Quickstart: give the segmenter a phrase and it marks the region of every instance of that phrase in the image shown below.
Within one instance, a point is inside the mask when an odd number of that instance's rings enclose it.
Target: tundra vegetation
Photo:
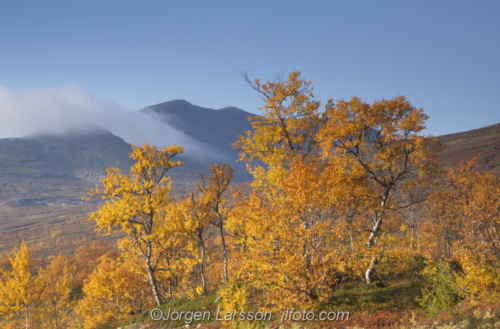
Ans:
[[[342,307],[354,310],[347,327],[426,327],[425,319],[451,313],[450,321],[467,313],[471,305],[482,310],[463,321],[494,326],[493,313],[499,314],[500,292],[500,178],[497,173],[477,169],[475,160],[440,169],[437,153],[442,147],[435,138],[422,135],[427,115],[401,96],[368,104],[356,96],[349,100],[329,101],[322,107],[314,98],[311,82],[301,78],[299,72],[292,72],[287,79],[271,82],[247,81],[263,98],[262,115],[248,117],[254,127],[233,144],[253,176],[250,191],[229,190],[233,170],[226,164],[213,164],[208,175],[202,175],[195,191],[176,197],[171,196],[169,169],[183,164],[174,158],[184,150],[179,146],[158,148],[147,143],[133,147],[130,156],[134,162],[128,174],[110,168],[101,184],[89,192],[89,200],[104,199],[103,203],[89,217],[104,234],[120,233],[116,252],[97,242],[79,248],[72,257],[58,255],[44,265],[34,266],[26,244],[22,243],[11,257],[0,261],[0,324],[6,328],[97,328],[104,325],[114,325],[134,315],[139,317],[153,307],[163,307],[179,300],[210,299],[225,311],[256,310],[278,312],[285,308],[316,310]],[[391,292],[393,311],[374,308],[370,293],[384,306],[383,292]],[[405,302],[406,293],[415,299]],[[367,318],[375,310],[378,315]]]

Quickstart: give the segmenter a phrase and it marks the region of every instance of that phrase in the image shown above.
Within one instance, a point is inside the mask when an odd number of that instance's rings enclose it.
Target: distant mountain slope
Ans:
[[[231,143],[236,141],[238,135],[244,135],[246,131],[251,130],[252,126],[248,120],[248,116],[254,115],[250,113],[235,107],[227,107],[217,110],[196,106],[185,100],[174,100],[144,108],[140,111],[157,118],[162,122],[171,126],[181,131],[197,140],[211,145],[220,150],[232,160],[231,166],[235,166],[239,174],[246,174],[243,163],[234,164],[238,156],[238,151],[232,148]]]
[[[88,187],[94,185],[105,174],[104,167],[117,167],[124,171],[129,169],[131,162],[128,156],[131,147],[120,138],[107,131],[96,129],[85,133],[77,133],[64,136],[57,136],[46,134],[32,135],[22,138],[14,138],[0,139],[0,200],[6,200],[11,204],[30,204],[35,202],[44,203],[78,204]]]
[[[99,129],[93,129],[87,132],[78,132],[60,136],[48,134],[35,134],[20,138],[0,139],[0,170],[2,176],[9,174],[25,177],[31,174],[32,178],[73,176],[89,183],[96,183],[106,167],[117,167],[123,170],[128,170],[132,162],[128,155],[131,151],[130,145],[107,130]]]
[[[30,190],[39,185],[46,189],[51,186],[67,185],[88,186],[98,183],[105,175],[105,167],[120,168],[125,174],[133,163],[129,156],[132,146],[119,137],[106,130],[97,128],[84,132],[77,132],[65,135],[39,134],[30,135],[23,138],[14,138],[0,139],[0,184],[19,187],[28,186]],[[195,182],[198,178],[198,173],[207,171],[206,166],[183,159],[182,155],[177,158],[183,161],[185,165],[171,169],[171,173],[174,178],[174,184],[183,185],[186,181]],[[6,196],[4,190],[0,190],[0,197],[12,198],[16,193],[10,193]],[[31,194],[27,189],[27,194]]]
[[[480,168],[489,169],[500,170],[500,123],[493,125],[468,131],[440,136],[438,138],[446,147],[440,154],[443,165],[450,165],[462,160],[471,159],[474,157],[479,157],[479,164]]]

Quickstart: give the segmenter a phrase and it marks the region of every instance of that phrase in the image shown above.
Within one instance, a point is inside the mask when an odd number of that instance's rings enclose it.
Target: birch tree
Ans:
[[[134,161],[129,174],[122,174],[119,169],[107,169],[107,177],[101,180],[102,187],[97,187],[89,192],[89,201],[99,197],[107,201],[99,207],[97,212],[90,214],[90,220],[94,220],[99,231],[105,230],[109,233],[116,227],[128,236],[119,242],[119,248],[138,254],[142,260],[142,264],[150,285],[152,295],[158,306],[166,300],[158,284],[158,272],[171,272],[173,259],[168,258],[172,254],[178,255],[178,251],[183,248],[183,239],[178,233],[182,228],[182,223],[175,221],[175,217],[169,216],[169,207],[173,201],[170,196],[171,186],[171,179],[167,175],[169,170],[183,163],[172,159],[177,155],[183,152],[183,148],[178,146],[166,147],[159,149],[144,142],[141,147],[132,146],[132,152],[130,156]]]
[[[7,319],[12,319],[18,312],[23,314],[21,323],[23,323],[26,329],[31,327],[35,305],[40,299],[40,290],[38,285],[32,272],[31,259],[30,253],[24,240],[20,247],[15,253],[14,257],[9,258],[12,269],[11,271],[0,271],[0,314],[5,314]]]
[[[267,181],[271,181],[276,178],[283,177],[283,171],[287,170],[291,162],[298,158],[306,159],[318,152],[319,144],[316,138],[316,134],[324,122],[323,115],[319,112],[320,102],[314,100],[313,89],[310,81],[300,78],[300,72],[295,71],[290,73],[287,81],[281,81],[262,83],[257,78],[253,83],[246,79],[254,89],[260,93],[265,103],[260,109],[263,115],[249,117],[254,130],[246,132],[246,136],[239,136],[239,140],[232,145],[240,151],[239,160],[250,162],[247,166],[254,177],[254,186],[263,185]]]
[[[346,169],[360,182],[365,182],[367,188],[364,194],[358,196],[370,204],[371,212],[366,230],[368,234],[366,241],[367,247],[373,250],[382,230],[384,220],[388,218],[391,211],[411,206],[415,202],[419,202],[423,200],[414,200],[408,204],[395,198],[395,193],[414,188],[418,181],[427,178],[436,167],[436,152],[439,148],[439,143],[433,138],[419,135],[425,128],[425,121],[428,117],[421,108],[414,107],[405,97],[400,96],[389,100],[382,99],[370,105],[355,97],[348,101],[329,102],[326,107],[327,122],[318,134],[325,157],[333,160]],[[372,256],[365,272],[366,283],[372,284],[375,270],[380,259],[376,256]]]
[[[230,165],[224,163],[222,164],[211,164],[210,173],[208,176],[201,175],[202,183],[198,185],[198,188],[202,194],[202,201],[209,206],[211,224],[215,226],[221,241],[222,254],[223,258],[223,268],[222,275],[226,284],[229,280],[229,261],[227,235],[225,228],[226,221],[228,214],[228,208],[226,204],[226,199],[224,196],[224,192],[226,191],[233,176],[233,170]]]
[[[343,238],[348,230],[343,220],[334,214],[337,210],[333,203],[340,186],[346,187],[343,168],[331,166],[320,158],[320,145],[317,135],[325,123],[325,116],[319,112],[320,103],[313,98],[311,82],[300,78],[300,72],[292,72],[285,81],[261,83],[258,79],[250,84],[264,99],[265,103],[261,108],[263,116],[250,118],[254,130],[239,138],[234,146],[241,150],[240,159],[251,162],[248,167],[254,176],[253,189],[248,198],[240,197],[229,217],[228,226],[235,243],[233,256],[239,261],[234,270],[237,281],[266,291],[267,301],[278,307],[287,306],[305,307],[326,299],[339,281],[339,274],[344,263],[345,251],[349,249],[348,240]]]

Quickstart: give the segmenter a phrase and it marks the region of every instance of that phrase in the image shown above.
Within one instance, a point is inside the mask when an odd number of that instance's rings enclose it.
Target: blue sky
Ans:
[[[240,73],[247,71],[250,77],[271,80],[277,75],[299,70],[304,78],[312,80],[318,100],[346,99],[356,95],[369,102],[404,94],[416,107],[423,107],[429,117],[427,134],[438,135],[473,129],[500,122],[500,1],[308,1],[190,1],[115,1],[46,1],[2,1],[0,8],[0,86],[10,94],[38,90],[76,88],[95,98],[119,105],[124,110],[138,110],[147,106],[174,99],[185,99],[197,105],[212,108],[235,106],[256,113],[263,100],[243,80]],[[4,114],[2,120],[8,120],[9,116]]]

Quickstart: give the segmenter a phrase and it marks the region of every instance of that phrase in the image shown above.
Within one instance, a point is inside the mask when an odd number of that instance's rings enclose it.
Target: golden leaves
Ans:
[[[431,197],[431,212],[434,218],[428,220],[426,235],[437,247],[444,251],[442,257],[455,260],[459,262],[464,272],[457,277],[457,283],[464,295],[493,302],[500,300],[500,274],[500,178],[492,172],[482,172],[475,169],[477,159],[460,164],[457,168],[447,168],[440,187]]]
[[[300,78],[300,72],[291,72],[287,81],[269,82],[261,84],[259,80],[255,80],[253,87],[265,98],[266,104],[260,108],[265,112],[262,117],[254,116],[250,118],[254,131],[247,132],[247,136],[239,136],[239,140],[233,144],[235,148],[241,149],[240,160],[250,161],[259,160],[270,166],[287,166],[290,161],[297,157],[305,157],[315,152],[318,146],[314,136],[323,122],[318,110],[320,103],[313,100],[312,89],[309,85],[312,83]]]
[[[0,322],[0,325],[24,323],[25,327],[50,328],[64,328],[63,323],[74,323],[68,315],[70,308],[70,290],[68,261],[66,257],[61,255],[54,258],[49,266],[40,269],[37,276],[34,275],[31,263],[31,257],[26,243],[22,242],[20,247],[10,259],[11,271],[0,271],[0,314],[5,314],[6,322]]]
[[[234,255],[239,260],[238,267],[234,269],[239,279],[257,289],[266,289],[266,294],[276,308],[286,305],[306,307],[327,298],[337,283],[337,278],[347,246],[343,240],[345,231],[341,223],[334,220],[335,208],[332,203],[335,195],[334,186],[328,185],[330,180],[317,179],[321,176],[327,178],[329,168],[325,168],[317,163],[298,159],[290,164],[290,170],[281,180],[282,184],[271,184],[266,190],[255,190],[246,200],[240,200],[230,214],[228,221],[228,229],[236,237]]]
[[[145,274],[148,276],[152,291],[158,305],[162,303],[162,293],[159,289],[155,271],[161,270],[168,272],[176,268],[171,263],[170,257],[177,257],[176,261],[182,261],[187,255],[179,256],[185,244],[181,231],[183,224],[174,216],[170,215],[172,200],[170,196],[171,186],[171,181],[166,172],[183,162],[171,160],[184,149],[178,146],[158,148],[147,143],[143,143],[141,147],[132,146],[132,152],[130,156],[134,161],[129,174],[123,174],[117,169],[108,169],[106,178],[101,180],[102,188],[98,187],[89,192],[90,199],[98,197],[107,200],[97,211],[89,216],[89,220],[95,220],[98,231],[105,230],[110,233],[113,228],[118,228],[128,236],[119,242],[120,247],[127,251],[141,255]]]
[[[83,316],[85,328],[94,328],[97,326],[129,316],[131,314],[137,314],[151,304],[151,299],[146,292],[149,288],[146,282],[141,275],[134,271],[136,265],[126,259],[116,259],[107,254],[100,258],[100,262],[95,271],[92,272],[85,284],[83,290],[85,297],[79,301],[76,311]]]
[[[35,287],[34,277],[31,272],[31,257],[29,251],[25,242],[23,241],[14,256],[9,259],[12,267],[12,271],[1,271],[0,300],[0,312],[14,312],[22,310],[38,298]]]

